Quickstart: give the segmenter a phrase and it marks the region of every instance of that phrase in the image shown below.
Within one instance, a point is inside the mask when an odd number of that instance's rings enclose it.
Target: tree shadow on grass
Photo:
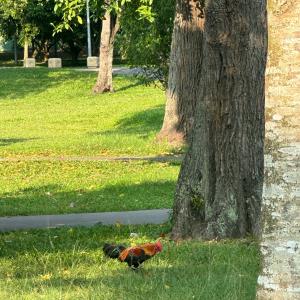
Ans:
[[[51,87],[57,87],[64,84],[68,80],[73,80],[86,79],[91,76],[95,76],[96,75],[84,72],[77,72],[66,69],[54,70],[50,70],[46,68],[37,68],[35,69],[17,68],[8,69],[2,69],[0,75],[0,101],[5,99],[22,100],[25,96],[32,95],[38,95],[46,90]]]
[[[42,186],[37,187],[31,186],[21,189],[15,192],[16,193],[22,195],[26,195],[26,193],[28,193],[36,195],[46,195],[50,192],[51,194],[51,191],[59,190],[61,187],[60,185],[56,184],[52,184],[48,185]],[[9,193],[4,194],[7,195],[9,195]],[[0,194],[0,198],[1,200],[1,196]]]
[[[1,70],[0,77],[0,101],[4,99],[22,99],[26,96],[31,95],[37,95],[51,87],[57,87],[66,83],[66,81],[85,80],[92,78],[96,81],[96,73],[92,72],[85,72],[68,69],[62,68],[64,69],[51,70],[47,68],[37,68],[33,69],[19,68],[6,68]],[[116,92],[121,92],[143,84],[143,82],[137,78],[131,77],[129,84],[116,88]],[[117,75],[113,78],[128,79],[128,76],[121,75]],[[93,82],[89,90],[91,90]]]
[[[141,138],[147,138],[151,134],[160,130],[164,115],[164,108],[163,104],[158,106],[142,111],[136,113],[125,117],[117,121],[114,127],[114,129],[105,131],[91,132],[90,135],[102,135],[123,134],[133,134],[137,135]]]
[[[54,185],[48,185],[36,187],[28,187],[25,189],[21,189],[12,193],[7,193],[0,195],[1,216],[25,215],[56,214],[90,212],[121,211],[162,208],[170,208],[172,204],[176,181],[167,180],[165,181],[147,181],[131,183],[126,182],[122,183],[106,185],[102,188],[92,191],[82,188],[72,191],[64,192],[64,186]]]
[[[131,82],[131,83],[124,86],[119,87],[121,88],[116,88],[114,89],[116,93],[120,92],[125,91],[138,86],[143,85],[143,81],[142,81],[135,77],[129,77]],[[128,76],[122,75],[116,74],[118,75],[114,75],[113,78],[120,79],[128,80]],[[115,83],[114,84],[115,86]]]
[[[38,139],[39,138],[0,138],[0,146],[8,146],[12,144],[18,143],[22,143],[28,141],[30,141]]]
[[[101,250],[104,243],[109,242],[118,241],[126,245],[130,246],[129,237],[131,232],[138,232],[140,235],[148,240],[155,240],[163,233],[169,232],[170,228],[169,224],[159,225],[127,225],[122,226],[118,224],[114,225],[106,226],[100,224],[90,227],[73,227],[71,228],[66,226],[57,228],[41,229],[34,229],[18,231],[16,235],[15,231],[0,233],[0,257],[10,257],[31,253],[35,256],[51,253],[56,253],[61,254],[76,251],[77,252],[95,250]]]

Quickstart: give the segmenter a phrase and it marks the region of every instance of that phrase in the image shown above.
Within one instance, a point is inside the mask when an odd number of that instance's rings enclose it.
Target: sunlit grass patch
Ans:
[[[21,161],[29,157],[42,158],[53,157],[57,158],[72,156],[80,157],[95,156],[152,156],[165,154],[180,150],[171,148],[166,145],[156,143],[155,136],[161,127],[164,110],[164,93],[155,87],[144,87],[136,77],[114,76],[115,93],[94,95],[91,90],[97,74],[93,72],[81,72],[70,69],[50,70],[46,68],[27,69],[15,68],[0,70],[0,158],[18,158],[19,162],[0,162],[0,215],[12,215],[45,214],[129,210],[171,207],[175,183],[179,167],[161,163],[153,164],[148,163],[96,162],[77,162],[43,161],[39,162]]]
[[[157,143],[154,138],[161,127],[164,113],[165,98],[163,91],[157,88],[144,86],[136,77],[114,76],[114,84],[116,92],[99,95],[92,94],[92,87],[95,82],[97,74],[93,72],[82,72],[70,69],[52,70],[41,68],[30,70],[17,68],[11,69],[1,69],[0,76],[0,157],[47,156],[74,155],[99,155],[103,156],[124,155],[154,155],[168,153],[175,150],[165,144]]]

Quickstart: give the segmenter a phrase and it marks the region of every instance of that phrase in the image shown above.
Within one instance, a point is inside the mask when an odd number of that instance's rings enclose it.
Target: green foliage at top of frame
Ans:
[[[123,57],[127,60],[130,65],[143,67],[144,73],[140,78],[146,83],[151,83],[159,80],[163,89],[167,87],[169,64],[169,59],[172,36],[174,15],[175,13],[175,0],[169,0],[161,1],[159,0],[154,0],[152,6],[152,13],[156,16],[151,23],[147,18],[140,20],[135,17],[135,10],[137,9],[138,5],[137,1],[132,1],[131,6],[124,10],[121,21],[122,25],[122,29],[119,35],[117,36],[116,47],[120,52]]]

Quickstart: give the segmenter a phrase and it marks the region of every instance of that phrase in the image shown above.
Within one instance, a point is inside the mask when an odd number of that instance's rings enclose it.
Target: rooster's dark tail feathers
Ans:
[[[120,254],[126,247],[122,245],[116,245],[105,243],[103,247],[103,251],[105,255],[111,258],[116,259],[118,258]]]

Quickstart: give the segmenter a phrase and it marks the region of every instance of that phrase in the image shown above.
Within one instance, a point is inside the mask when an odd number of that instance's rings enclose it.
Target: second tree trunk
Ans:
[[[199,1],[189,0],[177,0],[171,49],[168,85],[166,93],[166,101],[165,114],[162,128],[157,138],[173,144],[180,144],[189,139],[190,133],[193,126],[195,109],[197,96],[196,92],[200,82],[200,77],[199,72],[201,67],[202,55],[201,51],[202,47],[204,18],[203,14],[202,7]]]
[[[199,49],[203,55],[201,71],[192,76],[199,76],[198,83],[189,93],[196,95],[197,101],[194,130],[191,139],[191,145],[181,167],[175,198],[173,238],[185,238],[189,237],[210,238],[242,237],[248,234],[258,235],[259,229],[259,219],[261,207],[263,172],[264,120],[264,76],[266,60],[267,40],[266,1],[249,1],[237,0],[231,1],[215,0],[207,2],[205,9],[205,23],[203,37],[203,50]],[[195,77],[190,79],[196,81]]]

